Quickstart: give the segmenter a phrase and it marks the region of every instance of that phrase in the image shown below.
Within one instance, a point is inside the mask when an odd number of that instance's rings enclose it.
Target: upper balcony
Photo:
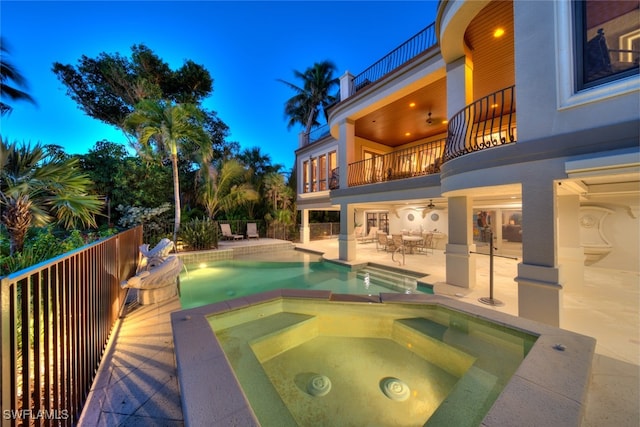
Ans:
[[[347,158],[346,170],[335,170],[330,187],[335,189],[338,181],[352,187],[439,173],[441,164],[452,159],[482,150],[516,142],[515,41],[513,27],[513,3],[508,1],[491,1],[480,10],[470,3],[454,12],[465,16],[455,32],[447,33],[449,38],[456,38],[455,45],[464,46],[463,60],[456,56],[447,63],[445,54],[433,35],[436,25],[430,25],[355,77],[345,74],[341,79],[341,101],[332,107],[329,114],[332,136],[338,137],[338,123],[353,123],[353,142],[339,148],[342,161]]]

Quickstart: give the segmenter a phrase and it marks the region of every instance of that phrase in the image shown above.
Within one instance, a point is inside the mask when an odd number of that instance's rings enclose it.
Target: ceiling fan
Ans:
[[[429,212],[435,210],[440,210],[447,209],[443,206],[440,206],[434,203],[432,199],[431,198],[428,204],[424,206],[424,210],[425,212]]]
[[[426,122],[428,126],[434,125],[434,124],[438,125],[443,123],[443,119],[442,118],[434,117],[433,118],[432,113],[430,110],[427,115]]]

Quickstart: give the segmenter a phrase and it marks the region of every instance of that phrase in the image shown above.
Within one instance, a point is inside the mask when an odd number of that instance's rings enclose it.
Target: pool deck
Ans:
[[[170,314],[181,309],[178,298],[162,303],[144,306],[128,303],[122,318],[115,326],[79,423],[82,426],[184,426],[176,369]],[[583,426],[640,426],[640,286],[638,274],[628,272],[585,267],[585,285],[578,293],[565,290],[562,328],[597,338],[597,342],[592,371]],[[518,261],[506,258],[494,258],[494,298],[503,302],[503,306],[488,306],[479,302],[477,298],[489,296],[489,257],[477,256],[477,286],[470,290],[444,284],[445,256],[442,250],[435,250],[433,254],[406,255],[404,268],[428,274],[428,282],[434,284],[435,293],[508,314],[517,315],[517,287],[514,281]],[[391,259],[390,253],[376,251],[375,244],[358,244],[358,260],[398,267]],[[327,239],[296,247],[323,253],[326,259],[338,259],[337,239]],[[248,241],[223,242],[221,248],[275,244],[273,238]]]

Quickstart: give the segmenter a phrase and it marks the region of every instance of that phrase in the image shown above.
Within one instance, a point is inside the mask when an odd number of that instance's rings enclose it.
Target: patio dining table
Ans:
[[[414,253],[414,249],[418,244],[420,242],[423,240],[423,236],[411,235],[403,235],[402,237],[403,241],[408,248],[410,253]]]

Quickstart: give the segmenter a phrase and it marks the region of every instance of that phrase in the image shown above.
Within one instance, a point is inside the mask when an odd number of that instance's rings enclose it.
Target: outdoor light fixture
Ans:
[[[503,28],[498,28],[494,31],[493,36],[496,38],[498,38],[504,35],[505,32]]]

